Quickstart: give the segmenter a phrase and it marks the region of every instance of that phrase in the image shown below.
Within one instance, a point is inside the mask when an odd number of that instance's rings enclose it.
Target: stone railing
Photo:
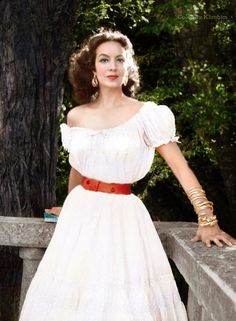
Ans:
[[[218,248],[214,246],[208,250],[200,243],[191,244],[190,240],[196,231],[196,223],[171,222],[153,222],[161,239],[166,252],[168,256],[175,264],[189,286],[187,306],[189,321],[235,321],[236,309],[236,247],[230,247]],[[15,246],[19,247],[19,255],[23,260],[23,272],[21,292],[20,307],[21,308],[26,292],[34,274],[54,231],[55,223],[45,223],[41,218],[30,218],[0,217],[0,245]]]

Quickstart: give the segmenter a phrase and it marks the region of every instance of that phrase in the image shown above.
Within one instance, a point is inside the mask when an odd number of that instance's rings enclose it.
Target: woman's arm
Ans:
[[[82,175],[76,170],[72,167],[71,168],[69,175],[68,189],[68,193],[76,186],[82,183]],[[75,107],[69,111],[67,115],[67,125],[70,127],[76,126],[79,117],[78,116],[79,107]]]
[[[158,152],[165,160],[180,183],[185,192],[186,192],[193,186],[201,186],[192,170],[189,167],[187,162],[179,148],[177,144],[175,143],[168,143],[170,144],[162,145],[156,149]]]
[[[71,190],[78,185],[81,184],[82,180],[82,175],[76,170],[72,167],[71,168],[69,175],[68,189],[68,193],[70,193]]]
[[[193,187],[201,187],[201,186],[194,173],[189,167],[187,162],[179,148],[176,143],[169,143],[165,145],[162,145],[156,149],[159,154],[163,157],[180,183],[182,187],[186,193]],[[236,240],[226,233],[221,230],[217,223],[213,226],[199,226],[197,232],[196,236],[191,240],[195,242],[200,240],[205,243],[207,247],[211,247],[211,242],[214,242],[217,246],[222,247],[223,245],[221,241],[225,242],[228,245],[236,245]],[[209,216],[213,214],[211,209],[207,208],[205,211]]]
[[[72,189],[78,185],[81,184],[82,180],[82,175],[77,171],[73,168],[71,167],[70,173],[69,173],[68,190],[68,195]],[[58,207],[53,207],[49,209],[45,209],[47,212],[52,214],[59,215],[61,211],[62,207],[58,206],[60,207],[56,206]]]

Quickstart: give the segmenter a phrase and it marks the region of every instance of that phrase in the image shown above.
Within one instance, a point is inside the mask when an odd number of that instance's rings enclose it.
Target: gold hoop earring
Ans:
[[[127,74],[124,79],[123,84],[125,87],[127,85],[129,78]]]
[[[94,71],[93,73],[92,86],[94,87],[98,87],[98,83],[99,85],[98,80],[96,73]]]

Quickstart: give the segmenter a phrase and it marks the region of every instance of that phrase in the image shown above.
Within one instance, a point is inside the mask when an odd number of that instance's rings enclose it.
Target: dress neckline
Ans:
[[[86,130],[86,131],[97,132],[103,132],[117,129],[122,127],[128,124],[132,121],[136,119],[144,108],[145,108],[146,105],[150,103],[150,101],[146,101],[148,102],[144,102],[143,104],[133,115],[123,122],[115,126],[111,127],[103,128],[99,129],[89,128],[91,127],[75,126],[70,127],[65,123],[62,124],[65,125],[71,129]]]

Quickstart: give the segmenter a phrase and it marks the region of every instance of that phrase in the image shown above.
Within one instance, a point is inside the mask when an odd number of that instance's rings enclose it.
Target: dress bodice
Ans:
[[[69,152],[69,159],[70,165],[83,175],[92,178],[110,183],[132,183],[139,180],[145,176],[150,169],[154,157],[155,147],[179,140],[175,133],[175,119],[171,110],[166,105],[157,105],[153,102],[145,102],[138,112],[125,122],[117,126],[99,130],[83,127],[70,127],[64,123],[60,125],[61,130],[63,147]]]

